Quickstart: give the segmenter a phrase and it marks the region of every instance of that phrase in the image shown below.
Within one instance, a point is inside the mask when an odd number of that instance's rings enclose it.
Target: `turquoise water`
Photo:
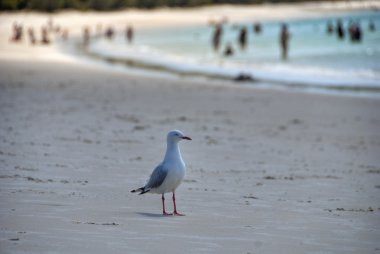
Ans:
[[[230,57],[224,57],[220,49],[217,53],[212,49],[211,42],[213,27],[205,25],[197,27],[173,28],[140,31],[136,31],[133,45],[127,45],[123,36],[116,37],[112,42],[101,39],[91,44],[90,52],[102,57],[129,61],[133,61],[142,67],[151,68],[191,75],[202,75],[206,76],[231,79],[242,73],[248,74],[258,80],[269,83],[274,82],[285,86],[294,85],[317,88],[364,90],[375,92],[380,92],[380,13],[373,11],[365,11],[324,18],[293,20],[287,22],[291,36],[289,50],[289,59],[285,61],[280,60],[279,35],[281,22],[268,22],[262,23],[262,31],[259,35],[254,33],[252,23],[231,24],[224,25],[221,47],[223,49],[227,43],[231,43],[235,51],[234,55]],[[335,25],[337,18],[341,18],[346,32],[345,40],[339,40],[336,34],[327,35],[326,28],[328,20]],[[352,43],[347,32],[348,25],[351,20],[360,22],[362,30],[362,43]],[[238,48],[237,37],[241,26],[246,26],[248,31],[248,41],[246,50],[242,51]],[[370,19],[375,22],[376,32],[369,32],[368,25]]]

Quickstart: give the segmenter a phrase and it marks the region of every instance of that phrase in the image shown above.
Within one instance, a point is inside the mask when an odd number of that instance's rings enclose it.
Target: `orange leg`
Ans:
[[[184,216],[184,214],[178,213],[176,207],[175,197],[175,193],[173,190],[173,196],[172,197],[174,210],[173,215]]]
[[[163,211],[163,215],[173,215],[171,214],[166,212],[165,207],[165,198],[163,193],[162,195],[162,203]]]

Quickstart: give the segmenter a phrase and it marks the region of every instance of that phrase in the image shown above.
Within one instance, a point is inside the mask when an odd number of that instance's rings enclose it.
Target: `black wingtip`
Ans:
[[[150,189],[146,189],[148,190],[140,190],[142,191],[138,194],[140,195],[144,194],[150,191]]]

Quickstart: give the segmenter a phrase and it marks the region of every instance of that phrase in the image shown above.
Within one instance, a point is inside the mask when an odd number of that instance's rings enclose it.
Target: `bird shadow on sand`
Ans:
[[[161,213],[153,213],[141,212],[137,212],[135,213],[146,217],[156,218],[160,218],[173,217],[171,216],[166,216]]]

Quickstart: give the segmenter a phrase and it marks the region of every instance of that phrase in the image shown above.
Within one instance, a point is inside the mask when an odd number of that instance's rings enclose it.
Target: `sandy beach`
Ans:
[[[10,45],[7,40],[11,21],[26,14],[1,14],[1,21],[0,73],[0,253],[356,253],[380,253],[380,102],[379,98],[356,96],[339,96],[263,89],[231,83],[196,81],[189,78],[160,78],[118,71],[82,62],[58,51],[54,46],[33,48],[26,44]],[[185,180],[176,192],[178,210],[187,215],[183,217],[161,216],[161,196],[150,194],[138,196],[129,191],[141,186],[164,155],[166,133],[175,127],[193,138],[191,142],[181,143],[181,149],[187,168]],[[69,14],[58,14],[57,20],[73,22]],[[46,21],[44,14],[28,14],[37,20]],[[169,193],[167,195],[167,210],[172,211]],[[302,12],[293,6],[292,13]]]

